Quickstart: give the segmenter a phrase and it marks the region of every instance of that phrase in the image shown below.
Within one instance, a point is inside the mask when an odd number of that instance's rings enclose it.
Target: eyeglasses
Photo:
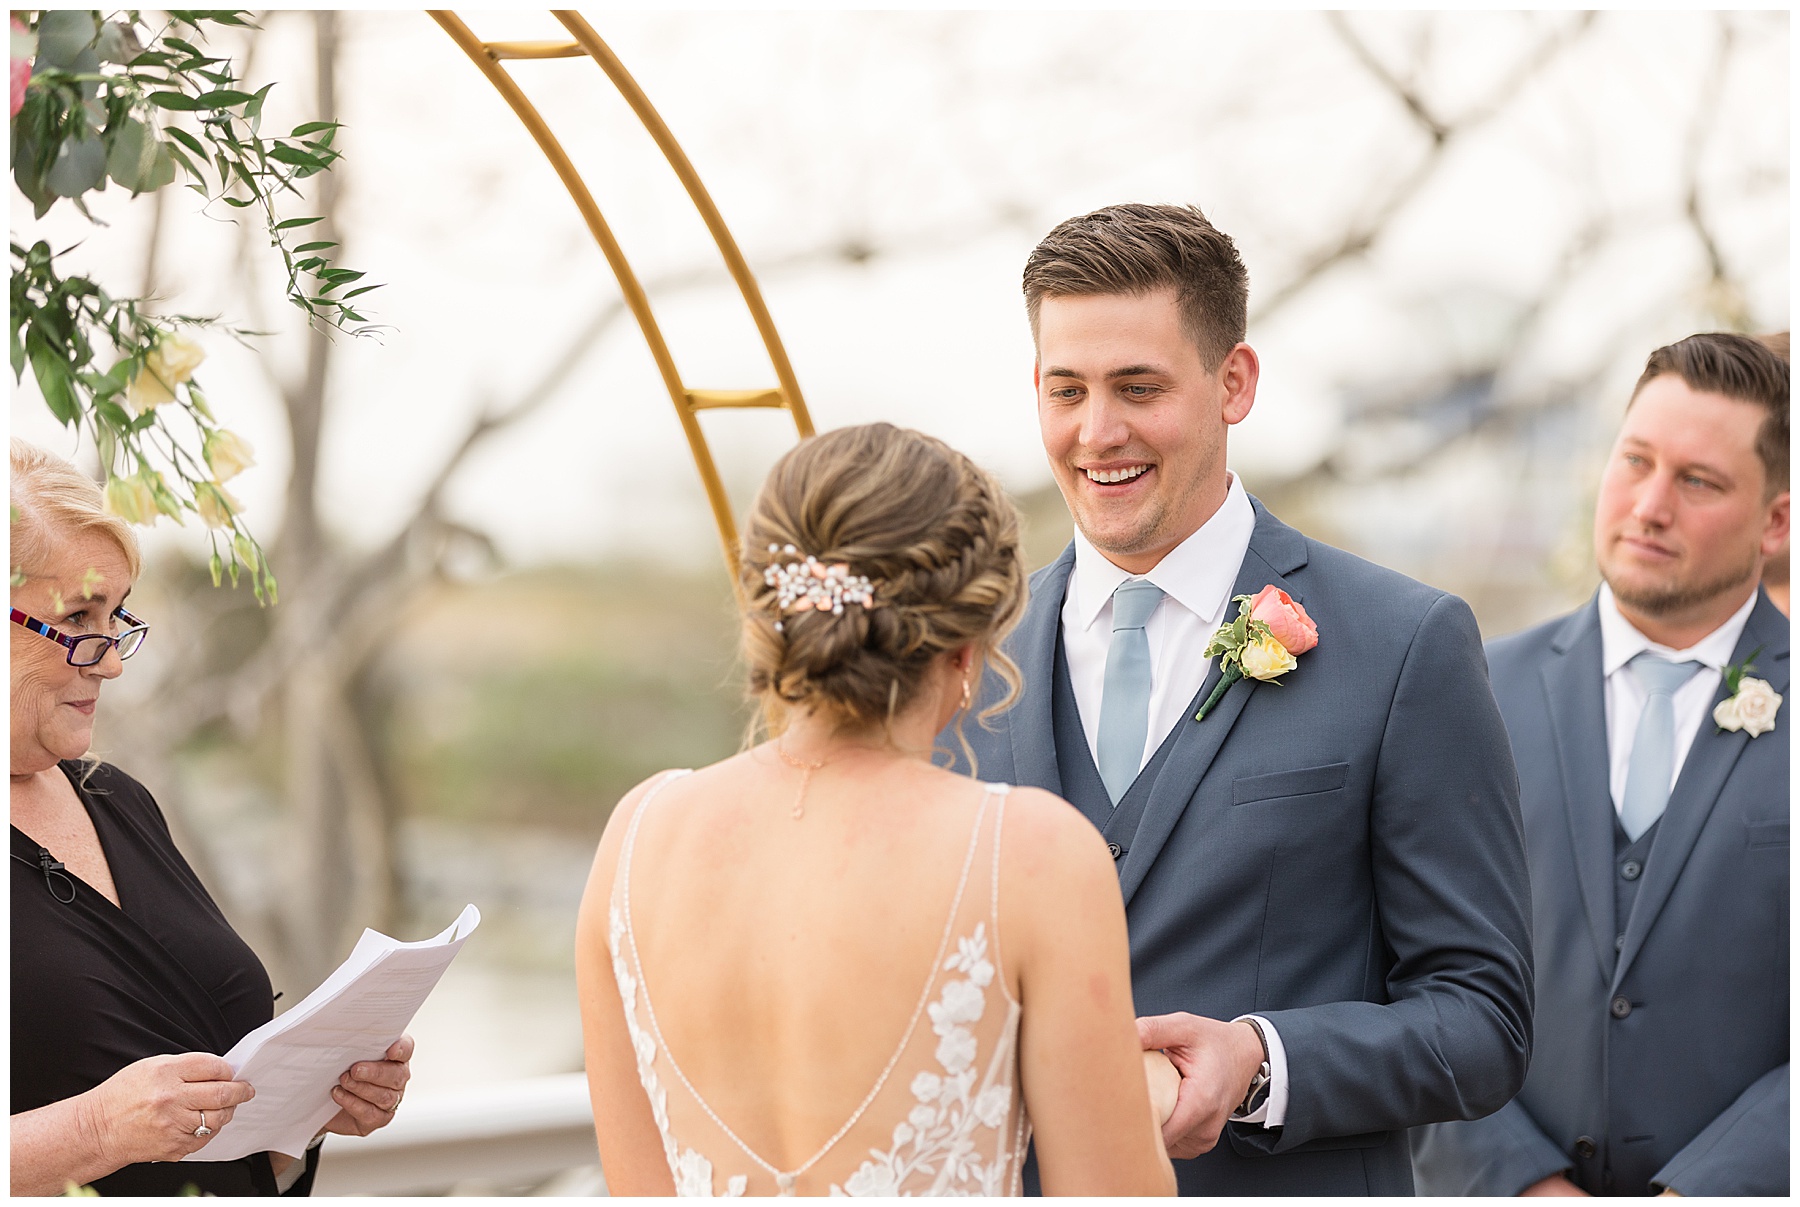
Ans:
[[[32,617],[15,608],[10,610],[12,622],[67,647],[67,663],[77,667],[91,666],[100,662],[115,645],[122,660],[132,657],[139,649],[147,635],[149,626],[120,606],[114,614],[129,627],[115,636],[102,634],[66,635],[42,621]]]

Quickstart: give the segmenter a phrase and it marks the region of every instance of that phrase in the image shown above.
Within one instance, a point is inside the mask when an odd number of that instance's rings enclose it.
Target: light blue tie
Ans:
[[[1647,651],[1632,658],[1629,667],[1648,694],[1633,739],[1619,821],[1630,839],[1634,842],[1658,820],[1666,808],[1671,793],[1674,764],[1674,715],[1672,695],[1701,669],[1701,663],[1692,661],[1674,663]]]
[[[1112,632],[1106,662],[1098,734],[1098,771],[1115,806],[1136,779],[1143,758],[1148,730],[1148,709],[1151,684],[1151,662],[1145,625],[1165,593],[1146,580],[1128,580],[1115,589],[1112,599]]]

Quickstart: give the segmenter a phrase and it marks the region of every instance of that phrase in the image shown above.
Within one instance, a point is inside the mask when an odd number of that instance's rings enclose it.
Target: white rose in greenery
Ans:
[[[249,444],[236,434],[224,429],[217,429],[207,435],[203,444],[203,454],[217,481],[223,483],[255,464],[253,451]]]
[[[160,337],[157,343],[144,357],[142,366],[127,387],[126,400],[140,412],[174,400],[174,387],[188,381],[205,358],[205,351],[199,344],[178,334],[168,333]]]
[[[231,525],[233,515],[242,510],[241,504],[217,482],[203,482],[195,485],[194,492],[196,510],[207,526],[215,529],[226,528]]]
[[[108,480],[104,493],[105,509],[135,525],[148,526],[154,524],[158,511],[154,490],[140,476],[122,477],[115,476]]]
[[[1745,676],[1740,680],[1736,694],[1714,706],[1713,719],[1723,729],[1734,732],[1741,729],[1753,737],[1775,729],[1775,720],[1782,698],[1767,681]]]

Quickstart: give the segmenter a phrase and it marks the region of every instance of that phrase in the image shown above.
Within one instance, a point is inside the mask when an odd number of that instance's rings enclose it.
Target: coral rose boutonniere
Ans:
[[[1752,738],[1774,729],[1776,714],[1783,700],[1767,681],[1751,677],[1747,673],[1755,669],[1754,659],[1760,648],[1741,664],[1728,665],[1723,672],[1725,686],[1730,696],[1716,704],[1712,717],[1721,730],[1733,732],[1744,730]]]
[[[1218,683],[1194,717],[1201,722],[1235,682],[1244,677],[1272,682],[1297,666],[1297,657],[1318,645],[1318,629],[1302,605],[1271,583],[1254,596],[1242,595],[1233,598],[1239,606],[1239,616],[1213,633],[1203,656],[1220,658],[1222,674]]]

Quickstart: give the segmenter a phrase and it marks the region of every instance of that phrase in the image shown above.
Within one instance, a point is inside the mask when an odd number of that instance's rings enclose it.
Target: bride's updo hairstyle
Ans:
[[[1015,509],[993,477],[944,442],[912,430],[880,423],[835,429],[803,442],[776,463],[752,507],[743,535],[742,592],[746,605],[743,644],[749,687],[770,733],[781,733],[791,710],[812,711],[851,732],[880,727],[913,704],[931,659],[972,642],[1008,687],[1003,698],[982,714],[983,720],[1009,707],[1018,693],[1018,669],[998,647],[1025,608],[1026,588]],[[823,566],[845,564],[849,575],[870,580],[875,607],[847,601],[841,612],[781,609],[779,585],[765,581],[768,568],[802,562],[810,554]]]

